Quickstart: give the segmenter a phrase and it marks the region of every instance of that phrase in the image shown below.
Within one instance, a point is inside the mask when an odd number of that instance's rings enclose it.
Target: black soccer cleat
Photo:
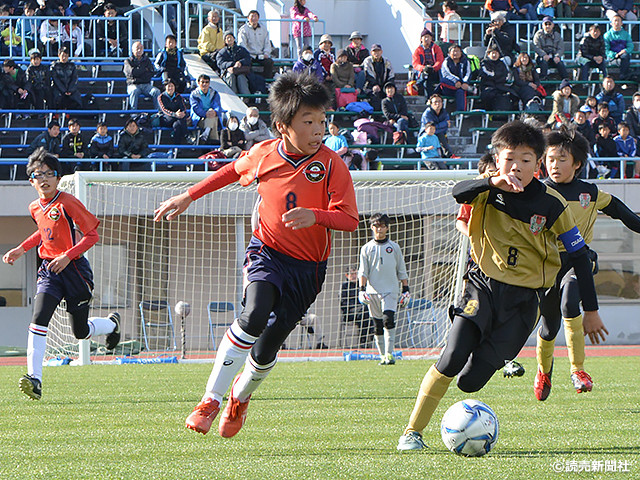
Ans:
[[[40,380],[30,375],[27,374],[20,378],[19,383],[19,387],[22,392],[29,397],[34,400],[40,400],[42,395],[42,386]]]
[[[503,375],[505,378],[520,377],[524,375],[525,371],[523,365],[518,362],[514,361],[506,362],[503,371]]]
[[[111,333],[106,336],[106,346],[107,350],[113,350],[119,343],[121,338],[120,317],[119,313],[115,312],[111,312],[107,317],[116,324],[115,328]]]

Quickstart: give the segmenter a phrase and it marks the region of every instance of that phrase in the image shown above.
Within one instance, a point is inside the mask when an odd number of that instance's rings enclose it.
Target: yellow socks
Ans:
[[[553,363],[553,357],[555,342],[555,340],[548,341],[541,338],[538,332],[537,338],[536,357],[539,368],[543,373],[548,374],[551,370]]]
[[[565,334],[568,351],[568,355],[571,365],[571,374],[584,369],[585,353],[585,340],[583,326],[583,315],[572,318],[563,318],[564,324]]]
[[[428,424],[440,401],[448,389],[453,377],[448,377],[441,374],[433,364],[426,374],[421,384],[414,408],[410,418],[409,423],[404,432],[404,434],[414,431],[421,432]]]

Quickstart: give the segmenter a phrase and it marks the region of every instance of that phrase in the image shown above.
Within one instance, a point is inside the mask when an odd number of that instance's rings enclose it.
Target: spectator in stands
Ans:
[[[345,49],[341,49],[337,51],[335,58],[337,60],[331,65],[330,70],[331,78],[336,89],[348,88],[355,89],[355,74],[353,64],[348,61],[348,56]]]
[[[496,47],[500,53],[501,58],[507,67],[511,67],[514,62],[514,55],[520,52],[520,48],[516,38],[515,30],[511,24],[507,22],[507,18],[504,11],[498,11],[491,14],[491,22],[485,32],[483,43],[487,48],[492,47]]]
[[[448,51],[448,55],[445,59],[440,70],[440,87],[443,96],[454,97],[456,102],[456,111],[462,111],[466,109],[466,98],[467,94],[475,95],[478,91],[470,84],[471,70],[471,66],[469,61],[459,45],[454,44],[449,46]]]
[[[36,14],[38,16],[64,16],[66,7],[69,3],[65,0],[39,0],[38,2],[40,6],[39,7]]]
[[[163,83],[170,79],[173,83],[178,94],[182,94],[185,90],[190,77],[187,71],[187,67],[183,50],[177,47],[177,40],[174,35],[170,34],[165,37],[165,48],[159,52],[155,60],[155,66],[156,70],[162,73]]]
[[[182,144],[187,137],[188,119],[187,107],[184,99],[177,91],[177,87],[173,80],[170,78],[164,81],[165,91],[160,95],[158,99],[160,118],[160,127],[172,128],[171,138],[173,144]]]
[[[514,64],[513,75],[513,90],[522,102],[526,110],[531,108],[530,102],[535,101],[541,108],[543,101],[543,96],[540,90],[540,83],[538,74],[536,70],[535,65],[528,53],[522,51],[518,56]]]
[[[81,133],[81,127],[77,119],[71,118],[68,122],[68,132],[62,137],[61,157],[69,159],[77,158],[82,159],[85,157],[87,148]],[[81,170],[83,165],[79,162],[75,164],[72,162],[62,162],[64,169],[64,174],[73,173],[74,170]]]
[[[592,123],[592,127],[597,136],[600,131],[600,125],[604,124],[608,126],[609,132],[616,131],[617,126],[616,123],[609,113],[609,106],[606,102],[598,103],[598,116],[594,119]]]
[[[628,124],[630,131],[630,135],[639,140],[640,134],[640,92],[635,92],[632,98],[632,104],[626,112],[624,116],[624,121]]]
[[[68,16],[90,16],[91,12],[91,5],[93,2],[93,0],[70,0],[69,5],[65,13]]]
[[[616,15],[621,17],[621,19],[629,21],[635,21],[639,18],[633,13],[634,4],[633,0],[602,0],[602,4],[605,11],[606,16],[609,20],[613,20]]]
[[[586,97],[584,105],[583,105],[585,113],[587,117],[587,122],[592,123],[594,119],[598,116],[598,103],[595,97],[590,95]]]
[[[45,56],[57,56],[58,52],[59,44],[62,40],[62,27],[57,18],[50,18],[43,21],[40,27],[40,41],[44,48]]]
[[[0,25],[0,37],[2,37],[2,41],[0,43],[0,56],[20,56],[22,52],[22,39],[16,31],[18,26],[17,22],[10,21]],[[9,16],[9,11],[0,9],[0,17]]]
[[[482,61],[479,75],[480,87],[480,97],[483,107],[489,111],[511,111],[513,107],[512,89],[508,84],[508,70],[504,62],[501,60],[498,48],[494,46],[491,46],[487,49],[486,56]]]
[[[152,80],[156,73],[154,65],[144,51],[144,48],[141,42],[134,42],[132,46],[132,55],[124,61],[124,65],[123,70],[126,77],[127,89],[129,96],[129,105],[132,110],[138,110],[138,105],[139,97],[144,96],[151,97],[154,103],[155,108],[158,109],[158,97],[161,91],[153,85]]]
[[[127,24],[116,20],[110,20],[117,16],[117,7],[112,3],[107,3],[103,8],[103,16],[109,20],[100,19],[96,21],[96,44],[95,48],[98,55],[103,56],[118,57],[124,52],[128,43],[127,36]]]
[[[245,115],[240,122],[240,128],[244,133],[246,141],[246,149],[248,150],[256,143],[273,138],[266,123],[259,118],[259,111],[257,107],[253,106],[247,108]]]
[[[36,47],[38,40],[38,24],[36,20],[26,19],[21,19],[19,25],[19,34],[22,39],[25,52],[29,52]],[[29,17],[34,17],[36,10],[36,4],[29,2],[24,4],[23,15]]]
[[[319,18],[314,14],[305,6],[307,0],[294,0],[294,4],[290,9],[290,18],[297,21],[292,22],[292,35],[296,43],[297,52],[299,56],[301,55],[304,47],[311,45],[311,39],[312,31],[309,23],[312,21],[317,22]]]
[[[29,155],[34,152],[37,148],[42,147],[46,149],[50,153],[60,158],[61,149],[60,138],[60,124],[55,120],[51,120],[47,126],[47,131],[39,134],[30,144],[26,151],[27,155]]]
[[[556,16],[556,0],[541,0],[537,6],[537,14],[539,21],[546,17],[555,18]]]
[[[323,34],[320,39],[319,46],[314,53],[314,57],[320,64],[322,68],[322,82],[327,84],[327,88],[331,91],[333,87],[331,72],[331,66],[336,60],[332,50],[333,43],[332,38],[329,34]]]
[[[242,151],[246,149],[246,140],[243,131],[239,129],[239,121],[237,117],[233,115],[228,117],[227,128],[222,130],[220,134],[221,150],[224,155],[228,158],[238,158]]]
[[[554,127],[554,126],[558,127],[561,125],[568,125],[573,118],[575,113],[579,110],[580,104],[580,100],[578,96],[572,92],[572,86],[568,80],[564,79],[560,84],[558,90],[552,93],[553,104],[552,111],[548,119],[547,123]]]
[[[590,123],[586,119],[586,113],[580,109],[574,115],[573,122],[572,122],[575,127],[577,132],[581,133],[589,143],[592,151],[595,144],[595,133]]]
[[[75,63],[69,60],[69,51],[67,47],[63,47],[59,49],[58,60],[51,65],[52,98],[54,108],[59,109],[67,108],[74,110],[78,110],[82,109],[82,102],[81,93],[78,86],[78,78],[77,69]]]
[[[521,7],[515,0],[486,0],[484,6],[486,10],[493,13],[502,11],[506,14],[508,19],[521,20],[519,19],[530,20],[536,20],[536,8],[530,3],[523,3]]]
[[[52,108],[51,101],[51,79],[50,70],[46,65],[42,65],[41,60],[41,55],[39,51],[35,50],[30,53],[30,64],[26,71],[27,87],[32,98],[31,102],[35,109],[45,109],[45,100],[48,108]]]
[[[626,109],[625,101],[623,95],[620,93],[615,91],[616,85],[614,79],[610,76],[603,78],[601,90],[596,96],[596,100],[598,104],[604,102],[608,104],[609,114],[617,124],[622,121],[622,117]],[[617,131],[614,127],[611,131]]]
[[[578,4],[577,0],[557,0],[556,7],[556,13],[555,18],[573,18],[573,13],[576,8]],[[565,28],[564,24],[562,28]]]
[[[424,132],[427,123],[433,123],[435,127],[435,134],[438,138],[442,151],[441,153],[443,157],[451,157],[452,155],[451,149],[448,143],[447,135],[448,129],[451,124],[449,114],[443,107],[443,100],[441,96],[436,93],[429,98],[428,105],[421,118],[420,134]]]
[[[260,17],[258,11],[252,9],[248,15],[246,23],[238,30],[238,45],[243,47],[249,51],[254,65],[256,64],[262,67],[262,76],[269,79],[273,77],[273,73],[274,63],[271,57],[272,47],[267,28],[259,22]]]
[[[444,61],[444,56],[440,47],[433,42],[433,35],[431,31],[425,28],[421,33],[420,44],[414,51],[412,55],[412,66],[415,72],[417,72],[416,84],[421,95],[431,96],[433,94],[440,83],[440,70]]]
[[[225,47],[218,52],[216,59],[222,78],[235,93],[244,94],[250,94],[249,83],[248,76],[251,70],[251,57],[248,51],[243,47],[236,45],[235,41],[235,37],[232,31],[226,31],[224,37]]]
[[[606,57],[610,65],[620,67],[620,80],[630,80],[630,66],[631,54],[634,48],[632,39],[628,31],[622,28],[622,16],[615,14],[611,18],[611,29],[605,33],[604,37]]]
[[[91,56],[91,47],[85,42],[83,29],[81,27],[82,22],[78,20],[67,21],[64,22],[62,29],[62,44],[68,47],[73,57],[80,57]]]
[[[351,323],[356,326],[359,339],[359,348],[367,348],[372,334],[371,323],[369,316],[368,308],[358,301],[359,287],[357,274],[358,266],[349,266],[345,274],[346,280],[341,286],[340,302],[341,316],[341,322],[346,325]]]
[[[594,148],[595,156],[601,158],[617,158],[617,146],[610,133],[611,132],[610,125],[603,123],[598,126],[598,134],[596,138],[596,144]],[[615,177],[618,170],[618,162],[605,161],[607,162],[601,162],[602,166],[609,166],[605,174],[611,172],[611,177]],[[599,173],[601,170],[599,167],[598,169]]]
[[[91,138],[89,146],[89,154],[91,158],[104,159],[108,160],[113,157],[115,153],[114,146],[114,140],[112,136],[108,134],[108,126],[103,122],[98,122],[95,135]]]
[[[348,61],[352,63],[353,65],[355,77],[355,88],[362,90],[365,82],[365,74],[362,65],[364,61],[370,54],[369,52],[362,43],[362,34],[358,31],[351,32],[350,39],[350,44],[345,49]]]
[[[200,141],[204,143],[214,142],[218,142],[219,138],[219,131],[221,128],[225,110],[222,109],[219,94],[212,88],[210,88],[210,77],[205,74],[201,74],[197,79],[198,88],[194,89],[190,95],[191,117],[193,125],[196,125],[203,130],[200,136]]]
[[[384,87],[386,97],[382,100],[381,105],[382,111],[388,123],[394,127],[397,132],[403,132],[405,141],[400,143],[413,143],[412,136],[409,129],[417,127],[417,123],[413,116],[408,110],[404,96],[398,93],[394,82],[387,82]]]
[[[294,65],[292,69],[294,72],[303,73],[303,72],[312,75],[314,75],[321,83],[323,78],[322,67],[319,61],[317,61],[313,54],[313,48],[310,46],[305,46],[301,55]]]
[[[220,11],[216,9],[208,11],[208,23],[201,32],[198,38],[198,48],[201,58],[216,72],[220,72],[216,61],[216,57],[219,50],[225,46],[222,29],[220,22]]]
[[[27,80],[25,72],[17,65],[13,59],[5,59],[3,63],[3,71],[0,77],[0,107],[8,109],[25,109],[29,107],[32,99],[29,93]]]
[[[440,151],[441,146],[438,137],[435,135],[436,127],[433,122],[427,122],[425,125],[425,132],[418,138],[416,150],[420,153],[422,161],[428,170],[443,169],[447,169],[446,162],[432,160],[442,157]]]
[[[589,78],[590,69],[594,68],[598,68],[603,75],[607,76],[606,60],[605,41],[601,33],[599,24],[592,24],[588,31],[580,42],[579,47],[579,51],[576,58],[576,62],[580,65],[579,76],[579,81],[587,81]]]
[[[535,33],[533,41],[535,50],[537,55],[537,63],[540,68],[540,80],[547,80],[549,68],[556,68],[559,74],[562,79],[568,79],[568,73],[562,59],[564,52],[564,42],[560,33],[554,30],[554,23],[552,18],[547,16],[543,19],[542,28]]]
[[[121,158],[140,159],[149,155],[150,151],[148,144],[143,131],[139,128],[135,119],[130,117],[125,124],[125,128],[121,131],[118,143],[118,153]],[[122,170],[125,171],[129,170],[129,162],[122,162]],[[138,170],[143,164],[136,164]]]
[[[368,95],[374,110],[379,111],[381,107],[381,100],[386,96],[383,87],[386,83],[395,81],[395,75],[390,62],[382,56],[383,52],[381,45],[377,44],[373,44],[371,48],[371,55],[363,61],[363,69],[365,73],[365,84],[363,90]]]
[[[633,137],[629,135],[630,132],[628,123],[620,122],[617,127],[618,129],[618,135],[613,138],[616,144],[618,157],[633,159],[636,155],[637,147],[637,140]],[[627,178],[640,178],[640,161],[634,160],[635,161],[628,162],[631,167],[628,172],[624,173]]]
[[[440,21],[440,40],[444,43],[449,43],[460,44],[462,40],[462,25],[457,23],[447,23],[450,22],[461,22],[461,17],[457,12],[458,6],[455,0],[445,0],[442,4],[443,16],[438,12],[438,17]]]
[[[339,128],[337,124],[333,122],[329,122],[328,127],[329,135],[325,138],[323,143],[329,148],[335,152],[339,155],[344,159],[344,155],[348,154],[348,143],[345,137],[339,134]]]

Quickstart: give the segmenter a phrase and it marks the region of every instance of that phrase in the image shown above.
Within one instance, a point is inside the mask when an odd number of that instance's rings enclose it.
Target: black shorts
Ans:
[[[71,261],[67,267],[58,274],[54,273],[47,268],[49,264],[49,260],[43,260],[38,270],[36,290],[36,294],[45,293],[51,295],[59,301],[63,299],[82,300],[91,299],[94,286],[93,281],[93,274],[88,261],[83,255],[77,259]]]
[[[536,324],[539,314],[539,304],[545,289],[533,289],[506,284],[488,277],[474,264],[467,272],[464,292],[459,304],[452,309],[452,314],[463,317],[475,323],[481,332],[480,344],[473,352],[474,357],[482,359],[497,369],[502,367],[506,361],[512,360],[517,356]]]

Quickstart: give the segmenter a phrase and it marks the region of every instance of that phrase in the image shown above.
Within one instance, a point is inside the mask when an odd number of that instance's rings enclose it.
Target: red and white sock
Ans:
[[[251,336],[242,330],[236,320],[226,332],[219,344],[213,368],[206,387],[206,392],[203,399],[210,397],[218,401],[222,404],[222,398],[229,388],[234,378],[244,363],[251,349],[255,343],[258,337]]]
[[[30,323],[28,331],[27,366],[27,370],[29,375],[42,381],[43,359],[44,361],[48,329],[49,328],[32,323]]]

